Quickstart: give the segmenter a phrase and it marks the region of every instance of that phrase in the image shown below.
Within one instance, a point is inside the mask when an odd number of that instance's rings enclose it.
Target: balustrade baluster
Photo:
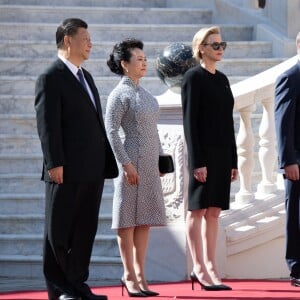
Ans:
[[[259,129],[259,135],[260,139],[259,144],[260,147],[258,152],[261,169],[262,178],[260,182],[257,187],[257,192],[256,194],[257,198],[263,198],[267,195],[277,190],[277,186],[275,182],[274,169],[275,164],[277,155],[276,146],[275,126],[274,119],[274,103],[271,97],[262,102],[263,108],[263,112],[261,122]]]
[[[240,113],[240,125],[239,130],[236,141],[237,143],[238,161],[240,188],[239,192],[235,196],[235,200],[237,204],[246,204],[251,202],[254,198],[254,194],[251,187],[254,162],[254,138],[251,121],[251,115],[254,110],[256,106],[255,105],[251,105],[239,111]]]

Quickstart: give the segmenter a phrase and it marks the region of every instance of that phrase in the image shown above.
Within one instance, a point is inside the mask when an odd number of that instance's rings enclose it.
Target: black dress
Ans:
[[[214,74],[210,73],[199,65],[188,70],[184,76],[182,86],[182,100],[184,132],[188,150],[189,164],[189,173],[188,210],[193,210],[202,209],[210,207],[220,207],[222,210],[229,209],[231,177],[231,170],[237,167],[237,157],[233,118],[233,110],[234,100],[227,77],[222,73],[218,71]],[[194,169],[207,166],[207,179],[205,183],[201,183],[194,178]]]

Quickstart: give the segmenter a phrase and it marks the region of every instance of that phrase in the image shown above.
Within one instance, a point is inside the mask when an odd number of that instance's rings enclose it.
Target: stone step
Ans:
[[[42,155],[40,154],[8,154],[10,155],[4,154],[0,154],[0,173],[3,174],[8,173],[6,174],[15,173],[19,173],[23,174],[27,172],[28,173],[37,173],[41,172],[42,168]]]
[[[42,157],[41,153],[37,154],[29,154],[15,153],[13,154],[0,154],[0,174],[10,174],[12,173],[17,174],[36,173],[40,173],[42,169]],[[259,146],[258,145],[260,138],[258,135],[254,135],[256,147],[255,146],[254,159],[255,157],[254,171],[260,171],[260,165],[258,157]]]
[[[8,215],[0,214],[0,234],[43,234],[44,228],[44,214],[25,214],[20,214]],[[101,234],[110,234],[108,235],[114,234],[114,230],[111,229],[111,225],[112,221],[111,218],[111,214],[100,214],[98,224],[98,233]]]
[[[252,76],[264,71],[282,62],[285,59],[275,58],[240,58],[236,59],[224,59],[217,64],[217,68],[229,76],[234,76],[243,75]],[[27,76],[34,76],[37,74],[41,74],[53,61],[53,59],[39,58],[32,59],[16,58],[3,58],[0,65],[0,76],[16,76],[20,75]],[[109,69],[106,63],[106,59],[102,58],[100,59],[91,59],[85,62],[83,65],[89,72],[95,76],[112,76],[112,72]],[[147,77],[153,77],[157,76],[156,65],[157,60],[154,58],[147,59]]]
[[[228,76],[253,76],[266,70],[284,61],[284,58],[264,58],[260,59],[252,58],[241,58],[237,59],[224,59],[217,64],[217,68]]]
[[[0,134],[0,153],[3,155],[8,155],[17,153],[21,153],[25,155],[28,154],[40,154],[41,150],[40,141],[37,134]]]
[[[15,97],[22,96],[29,96],[34,97],[34,89],[35,83],[37,76],[0,76],[0,90],[2,95],[14,95]],[[106,99],[106,97],[120,81],[120,77],[114,76],[109,76],[105,77],[94,77],[94,79],[101,97],[101,101]],[[161,95],[167,91],[168,87],[157,77],[146,77],[141,80],[142,86],[155,96]],[[249,77],[244,75],[245,76],[230,76],[228,77],[231,84],[236,83]],[[103,105],[103,113],[105,110],[105,105]]]
[[[34,76],[42,73],[53,61],[53,59],[39,58],[32,58],[28,59],[20,58],[2,58],[0,66],[0,75],[9,76],[16,76],[20,75],[27,76]],[[106,63],[107,60],[103,58],[99,59],[91,59],[85,62],[84,62],[83,66],[94,76],[115,76],[109,69]],[[147,60],[148,69],[147,67],[147,76],[152,77],[157,76],[156,69],[156,59],[152,58]]]
[[[16,115],[0,114],[0,132],[3,134],[14,134],[12,133],[21,134],[33,134],[37,132],[36,125],[36,120],[35,115],[28,114]]]
[[[29,174],[0,174],[0,193],[10,194],[13,193],[43,193],[44,191],[44,184],[40,179],[41,175],[37,173],[31,174],[27,173]]]
[[[6,114],[0,114],[0,130],[2,133],[2,137],[0,134],[0,139],[7,137],[7,140],[14,135],[19,136],[24,139],[28,138],[32,140],[34,138],[33,134],[37,134],[36,121],[36,114],[12,114],[8,113]],[[261,113],[257,112],[251,115],[251,118],[256,121],[253,125],[253,128],[259,128],[261,121]],[[240,117],[238,112],[234,114],[235,124],[235,128],[237,134],[238,131],[239,119]],[[4,154],[5,150],[8,149],[10,150],[12,146],[5,145],[6,146],[2,150],[0,146],[0,153]],[[16,153],[28,153],[22,151]],[[37,150],[37,148],[34,149]]]
[[[9,113],[18,114],[25,114],[29,113],[31,114],[35,113],[34,108],[34,98],[33,96],[25,95],[26,96],[20,95],[1,95],[0,93],[0,110],[1,114]]]
[[[21,174],[17,173],[3,174],[0,173],[0,193],[6,194],[10,194],[14,193],[19,194],[19,193],[23,194],[30,193],[28,194],[40,193],[44,193],[44,183],[40,179],[42,173],[29,173]],[[112,180],[105,180],[104,193],[113,193],[113,187]]]
[[[38,23],[43,22],[60,24],[60,22],[68,16],[79,16],[88,23],[115,24],[193,24],[197,23],[208,24],[212,21],[212,10],[189,8],[137,8],[125,8],[97,7],[82,6],[78,7],[74,6],[70,7],[62,6],[58,7],[52,6],[43,6],[39,5],[35,6],[0,5],[0,18],[1,22],[22,22],[27,23],[29,19],[31,23]]]
[[[50,41],[13,40],[0,40],[0,57],[5,58],[21,58],[26,59],[38,58],[55,59],[57,56],[57,51],[55,43]],[[272,57],[272,46],[271,42],[263,41],[230,41],[228,44],[223,58],[268,58]],[[114,42],[96,42],[93,43],[90,59],[97,58],[108,58],[113,48]],[[162,54],[164,48],[170,45],[170,42],[164,42],[160,41],[152,42],[145,42],[144,49],[145,52],[148,57],[156,58]],[[177,41],[191,46],[191,41]]]
[[[262,215],[271,216],[278,213],[285,214],[284,203],[283,199],[284,195],[280,196],[276,195],[269,195],[271,196],[264,198],[266,199],[254,201],[248,204],[240,205],[233,204],[230,210],[223,211],[221,215],[221,225],[225,227],[230,226],[231,230],[235,229],[244,225],[249,221],[253,223],[260,219]],[[251,216],[250,220],[247,219],[247,216]],[[257,214],[257,210],[258,211],[262,212]]]
[[[0,93],[0,110],[1,114],[31,114],[31,115],[36,113],[34,107],[34,95],[1,95]],[[103,112],[106,104],[107,99],[108,95],[101,95],[101,100]]]
[[[40,142],[37,134],[36,125],[35,114],[0,114],[0,128],[4,134],[0,134],[0,154],[2,160],[7,159],[9,160],[14,159],[19,160],[18,156],[23,155],[26,160],[30,160],[31,158],[37,162],[38,158],[36,155],[41,156],[41,151]],[[251,115],[253,127],[257,129],[260,127],[262,115],[259,113],[260,107],[257,107],[257,112]],[[238,133],[239,127],[239,113],[234,113],[235,127],[236,134]],[[254,134],[255,140],[259,140],[258,131]],[[255,151],[258,151],[258,145],[256,145]],[[176,116],[181,120],[181,115]],[[10,169],[10,166],[6,167]]]
[[[279,237],[284,235],[285,212],[284,201],[282,201],[284,196],[282,190],[282,195],[271,194],[263,200],[257,200],[248,204],[240,205],[233,203],[230,210],[222,212],[220,220],[221,227],[226,227],[226,232],[229,255],[247,250],[245,249],[256,247],[263,242],[270,239],[275,239],[278,234],[278,228],[280,232]]]
[[[125,38],[131,37],[133,36],[144,41],[145,45],[149,41],[163,41],[168,42],[187,41],[191,41],[195,33],[202,27],[206,27],[208,24],[199,24],[195,25],[187,24],[165,24],[94,24],[89,24],[89,31],[91,35],[92,41],[96,42],[109,41],[113,40],[117,42]],[[23,40],[49,41],[53,42],[55,34],[58,24],[50,23],[26,23],[26,24],[15,22],[0,22],[0,40]],[[223,24],[221,25],[223,39],[227,41],[253,41],[253,26],[236,24]],[[216,24],[211,24],[208,26],[212,26]],[[24,26],[26,26],[26,30],[24,30]]]
[[[6,194],[0,193],[0,201],[1,213],[5,215],[13,215],[20,212],[24,214],[43,214],[45,208],[44,193],[37,194],[39,193],[31,194],[28,193],[24,194],[15,194],[17,193]]]
[[[0,201],[1,213],[7,215],[13,215],[17,213],[21,212],[25,214],[43,214],[45,207],[45,197],[44,193],[36,193],[32,194],[28,193],[24,194],[21,193],[17,194],[16,193],[6,194],[0,193]],[[112,200],[113,194],[111,193],[104,192],[102,196],[100,211],[103,214],[108,214],[112,212]]]
[[[1,5],[36,5],[59,6],[80,6],[103,7],[122,7],[126,8],[133,7],[167,7],[167,0],[146,0],[148,1],[142,0],[83,0],[85,1],[79,0],[63,0],[65,1],[57,0],[4,0],[0,0]]]
[[[22,95],[34,95],[34,89],[35,83],[37,76],[0,76],[0,88],[1,94]],[[120,78],[116,76],[108,76],[106,77],[94,77],[95,82],[99,91],[100,95],[108,95],[119,82]],[[149,91],[154,95],[160,95],[167,91],[167,86],[157,77],[146,77],[141,80],[141,85]]]
[[[23,256],[32,255],[41,255],[43,248],[43,234],[0,234],[0,245],[1,243],[0,252],[0,256],[5,255],[25,255]],[[95,240],[93,250],[93,256],[106,256],[109,254],[110,257],[118,257],[120,256],[118,248],[116,235],[105,235],[97,234]]]
[[[7,278],[13,278],[17,279],[34,278],[38,279],[43,278],[42,265],[42,255],[0,255],[0,262],[1,276]],[[116,278],[120,278],[120,274],[124,271],[119,257],[112,257],[105,255],[107,256],[92,256],[89,271],[89,280],[116,280]]]
[[[1,94],[6,95],[20,95],[25,96],[34,95],[34,89],[35,83],[37,76],[0,76],[0,88]],[[149,91],[153,96],[158,96],[166,92],[169,88],[157,77],[146,77],[141,80],[141,85]],[[94,79],[101,97],[101,99],[103,94],[105,96],[109,94],[118,83],[120,78],[116,76],[99,77],[95,76]],[[249,76],[243,75],[233,76],[229,76],[229,80],[231,84],[238,82],[247,78]]]

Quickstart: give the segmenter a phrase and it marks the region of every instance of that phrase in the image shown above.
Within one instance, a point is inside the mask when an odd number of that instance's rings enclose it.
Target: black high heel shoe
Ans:
[[[223,284],[219,284],[214,286],[219,288],[217,289],[219,290],[231,290],[233,289],[229,286]]]
[[[147,297],[147,295],[141,291],[139,292],[130,292],[128,289],[124,279],[120,279],[121,283],[122,291],[122,297],[124,294],[123,290],[125,286],[125,288],[127,292],[129,297]]]
[[[141,290],[141,292],[148,296],[158,296],[159,294],[159,293],[154,291],[148,290]]]
[[[198,282],[201,287],[201,289],[203,289],[207,291],[216,291],[223,290],[225,289],[220,286],[222,285],[204,285],[198,278],[194,272],[193,271],[190,275],[190,276],[192,283],[192,290],[194,290],[194,282]]]

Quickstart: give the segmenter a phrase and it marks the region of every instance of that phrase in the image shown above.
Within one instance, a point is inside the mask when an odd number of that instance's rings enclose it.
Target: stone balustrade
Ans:
[[[258,199],[262,199],[270,194],[275,193],[278,188],[277,176],[274,176],[274,169],[276,170],[277,155],[274,116],[274,86],[277,76],[297,62],[298,56],[295,56],[274,67],[247,79],[232,85],[231,87],[235,98],[235,105],[234,110],[240,114],[240,124],[237,136],[238,156],[239,166],[240,188],[235,197],[236,204],[246,204]],[[257,105],[262,105],[262,115],[258,131],[259,141],[258,157],[260,167],[261,181],[254,188],[252,183],[255,153],[254,148],[254,134],[251,119],[252,113],[256,111]]]

